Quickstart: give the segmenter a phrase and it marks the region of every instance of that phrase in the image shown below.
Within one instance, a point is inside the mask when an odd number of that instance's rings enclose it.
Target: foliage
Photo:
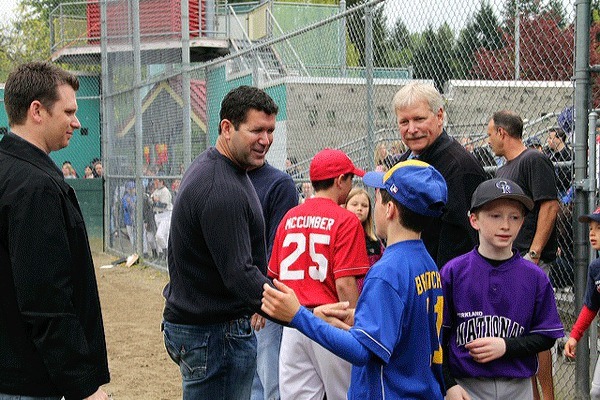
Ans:
[[[64,0],[20,0],[20,6],[30,10],[30,17],[37,17],[44,21],[49,21],[50,13],[61,4],[65,2]]]
[[[27,4],[21,3],[17,8],[17,14],[14,22],[4,22],[1,27],[0,42],[0,81],[5,81],[10,71],[16,66],[24,62],[36,60],[48,60],[50,57],[50,34],[47,19],[41,19]]]
[[[520,21],[519,60],[519,78],[523,80],[569,80],[572,75],[572,63],[574,51],[574,34],[573,25],[563,30],[559,25],[560,21],[550,18],[547,14],[539,17],[531,17]],[[474,79],[509,80],[515,78],[515,41],[513,33],[504,31],[504,45],[501,49],[491,50],[481,48],[475,52],[475,64],[472,71]],[[556,62],[556,60],[563,60],[563,62]]]
[[[444,82],[451,78],[452,72],[451,65],[454,58],[453,49],[454,37],[451,29],[447,24],[443,24],[436,32],[430,26],[422,33],[419,44],[415,47],[413,61],[415,78],[420,79],[433,79],[437,89],[443,92],[443,86]]]
[[[384,11],[384,4],[380,3],[370,10],[372,14],[373,36],[373,54],[375,66],[381,66],[385,65],[385,51],[386,53],[385,42],[387,37],[386,18]],[[347,25],[349,40],[354,44],[354,48],[358,51],[358,62],[356,66],[365,66],[365,14],[367,10],[365,7],[361,12],[351,14],[348,19]],[[349,8],[359,4],[358,0],[351,0],[347,2]]]
[[[475,60],[475,50],[479,49],[496,50],[502,47],[504,43],[498,19],[495,15],[492,7],[488,1],[485,0],[480,3],[480,10],[467,23],[466,27],[460,32],[456,47],[455,77],[461,79],[471,79],[470,73],[473,67]]]

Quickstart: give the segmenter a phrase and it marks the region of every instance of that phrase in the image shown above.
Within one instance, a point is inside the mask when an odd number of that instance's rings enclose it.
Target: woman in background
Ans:
[[[383,251],[383,244],[376,236],[374,232],[374,226],[372,212],[372,202],[368,193],[365,189],[358,187],[354,187],[350,192],[346,200],[345,207],[348,210],[354,213],[360,220],[365,233],[366,248],[370,267],[381,258]],[[364,283],[364,277],[357,280],[357,286],[360,294]]]

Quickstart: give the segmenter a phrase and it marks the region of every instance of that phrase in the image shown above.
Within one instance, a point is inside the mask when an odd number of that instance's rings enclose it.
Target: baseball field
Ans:
[[[92,246],[106,334],[111,382],[102,388],[115,400],[141,399],[166,400],[181,399],[181,382],[178,368],[168,357],[164,348],[160,325],[164,301],[162,295],[162,290],[167,282],[167,274],[152,268],[135,265],[129,268],[122,264],[109,269],[101,269],[100,266],[109,264],[118,257],[103,253]]]

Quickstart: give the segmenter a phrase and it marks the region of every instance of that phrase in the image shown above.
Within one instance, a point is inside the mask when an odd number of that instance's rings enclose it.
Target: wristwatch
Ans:
[[[538,253],[534,250],[531,250],[527,253],[530,258],[535,260],[540,258],[540,254]]]

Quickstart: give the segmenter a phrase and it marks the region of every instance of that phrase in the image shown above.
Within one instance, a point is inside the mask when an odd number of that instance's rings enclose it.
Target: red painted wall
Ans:
[[[140,30],[142,42],[181,38],[181,5],[180,0],[140,0]],[[107,2],[107,21],[108,33],[111,42],[118,41],[128,41],[131,34],[131,21],[128,10],[128,3],[123,1]],[[206,23],[205,8],[205,0],[189,0],[190,27],[190,37],[200,37],[205,28]],[[95,0],[89,0],[87,4],[87,33],[90,44],[100,44],[100,3]]]

